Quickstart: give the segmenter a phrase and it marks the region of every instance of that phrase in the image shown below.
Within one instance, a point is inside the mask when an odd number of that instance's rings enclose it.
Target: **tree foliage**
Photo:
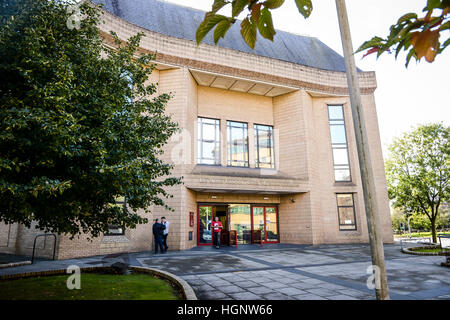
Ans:
[[[396,59],[402,50],[407,51],[406,66],[408,66],[410,61],[413,57],[418,61],[423,57],[429,62],[433,62],[436,56],[444,51],[446,47],[450,45],[449,33],[450,25],[450,0],[428,0],[423,12],[427,12],[424,17],[420,17],[415,13],[407,13],[400,17],[396,23],[390,27],[390,34],[385,38],[376,36],[362,44],[356,52],[366,51],[365,56],[375,53],[379,56],[384,53],[394,51]],[[247,15],[241,22],[241,34],[244,40],[250,48],[254,49],[257,39],[258,32],[263,37],[272,41],[276,33],[272,19],[271,10],[279,8],[284,4],[285,0],[214,0],[211,11],[207,12],[203,21],[198,28],[196,34],[197,45],[201,42],[208,33],[215,27],[214,34],[214,41],[217,45],[220,38],[224,38],[231,25],[235,23],[238,15],[247,9]],[[313,10],[312,0],[294,0],[298,10],[304,18],[308,18]],[[232,7],[232,17],[217,14],[217,12],[228,5]],[[445,40],[440,40],[441,35],[447,36]]]
[[[29,227],[34,220],[38,229],[67,234],[89,233],[94,237],[107,230],[109,223],[131,228],[148,221],[137,213],[138,209],[155,205],[166,206],[163,198],[170,197],[163,187],[177,185],[181,180],[170,176],[171,166],[158,159],[164,145],[178,128],[164,112],[170,94],[155,95],[157,86],[145,83],[153,69],[151,55],[137,53],[141,35],[132,36],[127,42],[122,42],[115,36],[116,48],[112,49],[104,45],[98,28],[100,11],[90,3],[84,3],[79,7],[83,18],[79,28],[68,28],[70,1],[46,0],[9,0],[9,15],[3,17],[0,27],[0,150],[0,221],[7,223],[21,223]],[[116,197],[126,197],[129,210],[124,210],[114,205]]]
[[[439,215],[440,206],[450,200],[450,149],[449,138],[450,128],[441,124],[421,125],[411,132],[405,134],[401,137],[395,139],[389,148],[390,156],[386,162],[386,172],[389,196],[393,201],[394,207],[403,207],[407,214],[422,214],[427,216],[430,222],[434,241],[436,241],[436,221]]]
[[[272,18],[271,10],[279,8],[284,4],[284,0],[214,0],[211,11],[207,12],[203,21],[199,26],[196,33],[196,40],[198,45],[210,31],[215,27],[214,34],[214,42],[217,44],[220,38],[224,38],[231,25],[237,21],[237,17],[247,8],[248,14],[241,22],[241,35],[248,46],[253,49],[256,44],[258,32],[263,37],[272,41],[276,33],[273,23]],[[305,18],[309,17],[312,11],[312,4],[311,0],[295,0],[298,10]],[[231,17],[217,14],[218,11],[227,6],[231,5],[232,12]]]
[[[356,52],[366,51],[365,56],[370,54],[377,53],[377,57],[386,52],[395,51],[396,59],[402,50],[408,53],[406,59],[406,68],[413,57],[419,62],[424,56],[427,62],[433,62],[438,54],[442,53],[446,47],[450,45],[449,28],[450,30],[450,0],[428,0],[426,6],[422,11],[426,14],[421,18],[415,13],[407,13],[398,19],[397,23],[391,26],[389,35],[385,38],[376,36],[362,44]],[[446,36],[446,39],[440,40],[441,35]]]

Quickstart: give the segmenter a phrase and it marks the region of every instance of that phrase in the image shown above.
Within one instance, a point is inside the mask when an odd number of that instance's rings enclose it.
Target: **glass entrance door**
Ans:
[[[262,233],[263,242],[268,243],[274,243],[278,242],[278,229],[277,212],[277,208],[272,206],[253,206],[252,209],[252,213],[253,219],[252,219],[254,231],[260,230]]]
[[[230,230],[236,230],[237,234],[237,240],[238,244],[251,244],[251,212],[250,205],[242,204],[230,204],[228,208],[229,214]]]
[[[268,242],[278,242],[278,229],[277,212],[277,208],[275,207],[265,207],[265,241]]]
[[[211,206],[206,206],[200,205],[198,211],[198,245],[212,245],[212,231],[211,224],[213,217],[212,218],[213,212],[213,207]]]

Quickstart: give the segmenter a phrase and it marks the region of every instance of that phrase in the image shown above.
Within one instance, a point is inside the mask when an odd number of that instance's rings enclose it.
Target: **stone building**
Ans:
[[[184,184],[169,189],[173,196],[167,203],[176,211],[170,212],[158,207],[152,208],[152,214],[145,215],[151,220],[165,215],[171,223],[168,245],[172,250],[184,250],[200,245],[211,245],[211,220],[217,215],[224,225],[223,240],[231,245],[277,243],[319,244],[332,243],[367,243],[368,236],[354,132],[343,57],[315,38],[278,31],[273,43],[260,37],[253,52],[241,38],[238,22],[215,47],[211,34],[198,47],[195,41],[195,30],[203,19],[204,12],[158,0],[94,0],[104,4],[104,23],[99,26],[107,44],[113,44],[109,31],[113,30],[124,40],[140,31],[146,34],[141,43],[141,50],[157,53],[156,62],[157,67],[149,81],[158,82],[158,93],[174,92],[174,97],[168,104],[167,111],[184,131],[168,144],[163,159],[176,165],[172,175],[184,177]],[[132,230],[112,229],[111,233],[88,242],[85,237],[70,239],[61,235],[57,240],[57,255],[58,259],[111,253],[152,250],[152,228],[150,223]],[[392,242],[393,238],[374,94],[377,87],[375,73],[358,70],[376,185],[378,206],[384,242]],[[19,225],[0,226],[0,252],[30,254],[36,232]],[[37,248],[41,255],[52,248],[52,238],[42,238]]]

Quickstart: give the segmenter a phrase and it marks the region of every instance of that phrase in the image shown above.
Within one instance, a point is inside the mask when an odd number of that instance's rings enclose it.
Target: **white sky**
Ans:
[[[400,55],[396,62],[394,55],[385,54],[376,61],[376,53],[361,60],[362,54],[356,55],[356,62],[359,68],[365,71],[375,71],[377,76],[378,88],[375,93],[380,131],[385,157],[387,148],[393,137],[398,136],[403,132],[410,130],[412,126],[428,123],[441,121],[448,125],[450,124],[450,107],[447,96],[450,92],[449,80],[450,62],[450,46],[443,54],[438,55],[434,63],[428,63],[423,59],[418,65],[413,58],[407,70],[405,66],[405,55]],[[353,45],[355,50],[365,41],[371,39],[374,35],[385,37],[388,33],[390,25],[396,22],[399,17],[408,12],[414,12],[421,14],[427,0],[346,0],[352,35]],[[287,0],[283,6],[273,11],[274,28],[287,31],[316,37],[342,55],[342,48],[335,4],[335,0],[313,0],[314,9],[312,15],[306,20],[299,14],[293,0]],[[166,1],[207,11],[210,10],[213,0],[166,0]]]

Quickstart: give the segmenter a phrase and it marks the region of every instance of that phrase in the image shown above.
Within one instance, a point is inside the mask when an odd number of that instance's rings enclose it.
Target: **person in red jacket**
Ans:
[[[220,248],[220,239],[221,231],[223,228],[222,223],[220,222],[218,217],[216,216],[214,221],[212,223],[213,236],[213,240],[215,244],[217,249]]]

